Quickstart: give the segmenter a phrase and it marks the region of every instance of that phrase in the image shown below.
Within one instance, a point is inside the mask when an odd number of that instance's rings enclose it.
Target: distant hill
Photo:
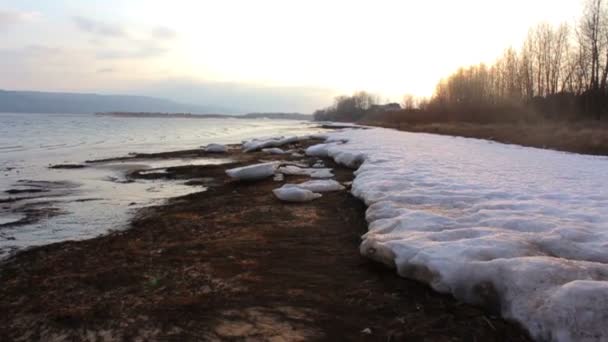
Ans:
[[[280,119],[303,120],[311,120],[313,119],[312,115],[308,114],[294,113],[248,113],[243,117],[250,118],[257,118]]]
[[[12,91],[0,90],[0,112],[25,113],[62,113],[71,114],[105,112],[159,112],[202,113],[225,114],[234,112],[225,108],[184,104],[160,98],[142,96],[120,95],[106,95],[79,93],[62,93],[27,91]]]
[[[241,119],[265,119],[298,120],[312,120],[313,116],[308,114],[292,113],[251,113],[243,115],[212,114],[173,113],[151,112],[124,112],[100,112],[95,115],[102,116],[122,117],[137,118],[162,118],[173,119],[177,118],[198,119],[221,118],[228,118],[226,117]]]

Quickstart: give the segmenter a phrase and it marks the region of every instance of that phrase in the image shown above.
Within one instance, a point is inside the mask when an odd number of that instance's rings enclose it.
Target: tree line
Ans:
[[[549,119],[606,119],[608,115],[608,0],[586,0],[581,18],[573,25],[563,24],[555,26],[543,22],[530,30],[520,49],[508,48],[492,65],[480,64],[461,68],[448,77],[441,80],[437,86],[434,95],[429,99],[417,100],[410,96],[405,97],[402,105],[405,111],[411,114],[427,114],[439,120],[490,121]],[[378,116],[378,113],[370,113],[369,93],[359,92],[350,97],[338,97],[333,106],[317,112],[315,117],[319,119],[332,119],[344,121],[355,121],[367,116]]]

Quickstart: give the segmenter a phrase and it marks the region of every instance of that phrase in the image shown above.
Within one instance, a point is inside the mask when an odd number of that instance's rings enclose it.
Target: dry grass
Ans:
[[[421,123],[373,121],[365,124],[393,128],[405,131],[431,133],[485,139],[506,143],[578,153],[598,155],[608,155],[608,124],[590,121],[582,122],[548,122],[544,121],[524,123],[493,123],[483,124],[455,122]]]

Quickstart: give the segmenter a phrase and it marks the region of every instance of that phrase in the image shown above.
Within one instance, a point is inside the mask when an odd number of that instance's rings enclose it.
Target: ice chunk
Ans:
[[[331,169],[326,168],[316,169],[312,168],[314,169],[307,169],[309,170],[313,170],[308,174],[313,178],[330,178],[334,177],[334,174],[333,174]]]
[[[298,184],[286,184],[282,187],[288,188],[292,187],[296,187],[318,193],[324,192],[337,191],[346,189],[338,182],[334,180],[312,180]]]
[[[256,164],[252,165],[226,170],[226,174],[230,177],[236,180],[257,180],[273,176],[279,164],[275,162],[269,162],[267,163]]]
[[[493,307],[500,310],[503,316],[521,322],[537,340],[556,341],[608,341],[608,204],[608,158],[586,156],[486,142],[482,140],[423,134],[417,134],[374,128],[365,130],[347,130],[329,134],[326,143],[310,146],[307,155],[333,158],[338,163],[358,168],[351,192],[368,204],[366,216],[370,230],[364,235],[360,250],[363,255],[395,267],[399,275],[428,283],[437,291],[449,293],[466,302]],[[349,140],[343,144],[328,141]]]
[[[300,141],[301,138],[297,136],[291,136],[287,137],[274,137],[262,139],[254,139],[244,142],[242,146],[245,152],[251,152],[259,150],[266,148],[279,147],[285,145],[294,143]]]
[[[313,178],[329,178],[333,177],[332,169],[328,168],[304,168],[293,165],[288,165],[278,168],[278,172],[279,172],[285,175],[305,175],[309,176]]]
[[[213,144],[209,144],[204,148],[205,152],[214,153],[224,153],[227,151],[227,147],[225,145],[212,143]]]
[[[324,144],[318,144],[310,146],[306,149],[306,155],[310,156],[319,157],[328,157],[328,149],[333,146],[335,145],[331,144],[328,144],[322,143]]]
[[[279,199],[283,201],[292,202],[304,202],[311,201],[315,199],[319,198],[323,195],[308,190],[296,187],[281,187],[273,190],[274,195]]]
[[[266,148],[262,149],[262,153],[263,152],[271,154],[275,154],[280,155],[287,153],[285,151],[279,148]]]
[[[285,175],[309,175],[309,173],[307,169],[303,168],[293,165],[287,165],[278,168],[278,172],[279,172]]]

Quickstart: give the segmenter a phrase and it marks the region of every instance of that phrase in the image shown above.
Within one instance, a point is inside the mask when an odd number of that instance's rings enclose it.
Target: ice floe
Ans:
[[[227,148],[225,145],[212,143],[213,144],[209,144],[204,148],[205,152],[214,153],[223,153],[227,152]]]
[[[301,167],[293,165],[287,165],[278,168],[278,172],[279,172],[285,175],[296,175],[309,176],[313,178],[332,178],[334,175],[331,168],[313,168]]]
[[[273,190],[274,195],[280,200],[288,202],[304,202],[311,201],[318,198],[322,197],[322,195],[318,193],[315,193],[309,190],[304,189],[297,187],[287,187],[283,186],[283,187]]]
[[[257,180],[267,178],[273,176],[278,166],[278,163],[274,162],[265,163],[257,164],[226,170],[226,174],[233,179],[238,180]]]
[[[267,148],[272,148],[294,143],[304,140],[310,139],[310,136],[290,136],[286,137],[280,136],[282,137],[258,138],[248,140],[243,142],[242,147],[245,152],[251,152],[261,150]]]
[[[517,320],[538,340],[567,341],[608,341],[608,197],[608,158],[588,156],[493,143],[481,140],[424,134],[415,134],[383,129],[353,130],[327,134],[332,141],[347,139],[347,143],[330,143],[311,146],[306,151],[308,155],[333,158],[336,162],[352,167],[358,167],[351,191],[368,205],[366,217],[370,228],[361,245],[361,254],[396,267],[400,275],[428,283],[437,291],[449,293],[466,302],[488,306],[500,311],[504,317]]]
[[[282,149],[278,148],[265,148],[261,150],[263,151],[262,152],[271,154],[280,155],[288,153]]]
[[[285,184],[282,188],[290,188],[295,187],[307,190],[318,193],[344,190],[346,188],[338,182],[334,180],[312,180],[301,183],[297,184]]]

